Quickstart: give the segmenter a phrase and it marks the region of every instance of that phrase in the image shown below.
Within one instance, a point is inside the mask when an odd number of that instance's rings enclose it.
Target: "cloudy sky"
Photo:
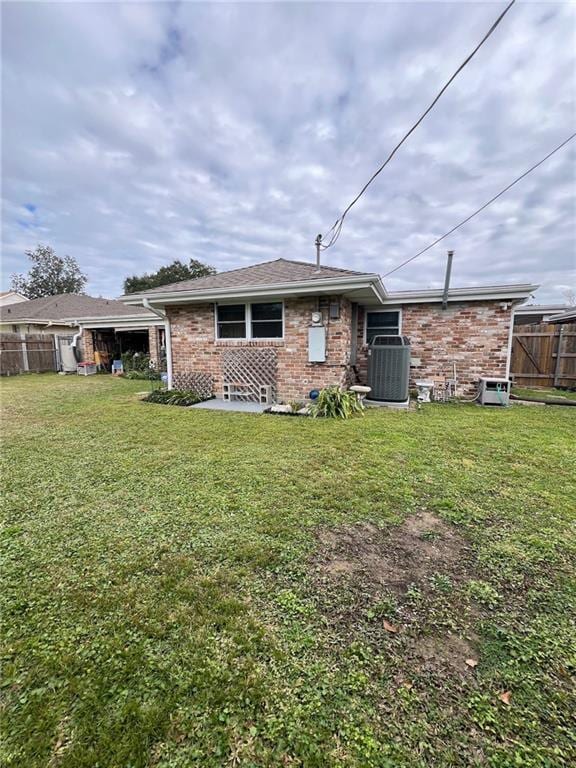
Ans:
[[[502,2],[459,3],[93,3],[9,2],[3,4],[3,288],[8,286],[10,272],[27,270],[24,251],[42,242],[77,258],[89,278],[89,293],[119,296],[124,276],[158,268],[174,259],[194,257],[223,270],[281,257],[313,261],[315,235],[330,225],[485,32],[504,6]],[[576,4],[519,2],[350,215],[338,244],[323,255],[324,263],[383,273],[410,256],[472,212],[576,129]],[[442,285],[446,248],[456,249],[453,285],[534,281],[542,284],[537,301],[562,301],[565,288],[576,287],[576,140],[471,223],[385,282],[393,290]]]

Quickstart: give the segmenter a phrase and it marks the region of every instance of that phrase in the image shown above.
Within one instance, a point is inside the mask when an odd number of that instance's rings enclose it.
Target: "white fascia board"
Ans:
[[[34,318],[33,319],[25,318],[16,318],[12,319],[4,319],[0,320],[0,325],[14,325],[27,324],[34,325],[42,325],[59,324],[64,325],[67,323],[64,321],[46,320]]]
[[[516,308],[515,313],[518,314],[542,314],[551,313],[557,314],[571,309],[565,305],[546,305],[524,304]]]
[[[495,300],[525,300],[540,286],[531,284],[518,284],[514,285],[488,286],[449,289],[448,302]],[[430,290],[415,291],[393,292],[387,294],[384,304],[436,303],[442,302],[443,294],[443,289],[428,289]]]
[[[191,303],[224,300],[266,297],[281,297],[293,295],[324,294],[342,293],[348,290],[356,290],[360,288],[369,288],[375,291],[376,295],[386,296],[378,274],[368,274],[357,277],[334,278],[302,281],[287,283],[212,289],[204,291],[175,291],[150,294],[136,294],[123,296],[119,299],[128,305],[142,305],[145,298],[151,303],[159,305]]]
[[[125,325],[136,325],[142,328],[153,326],[160,326],[164,324],[163,320],[153,315],[149,317],[140,315],[113,316],[92,318],[80,317],[76,319],[68,319],[61,321],[64,324],[81,325],[88,329],[96,329],[100,327],[117,327]]]

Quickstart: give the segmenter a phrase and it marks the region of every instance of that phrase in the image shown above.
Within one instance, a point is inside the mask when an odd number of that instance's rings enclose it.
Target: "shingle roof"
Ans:
[[[77,294],[61,294],[53,296],[36,299],[0,307],[0,320],[7,322],[15,321],[20,319],[33,320],[74,320],[82,318],[111,317],[138,315],[153,317],[152,313],[142,307],[134,306],[128,306],[122,302],[103,298],[98,298]]]
[[[348,275],[354,276],[368,274],[335,267],[322,266],[318,269],[316,264],[312,263],[289,260],[280,258],[276,260],[236,269],[208,276],[162,286],[142,292],[143,295],[169,292],[233,288],[240,288],[247,286],[271,285],[311,280],[346,277]]]

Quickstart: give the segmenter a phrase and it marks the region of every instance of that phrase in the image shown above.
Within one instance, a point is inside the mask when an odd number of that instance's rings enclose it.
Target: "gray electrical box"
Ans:
[[[324,326],[311,326],[308,330],[308,358],[309,362],[325,362],[326,358],[326,330]]]
[[[510,390],[511,383],[508,379],[498,378],[481,377],[479,380],[479,401],[481,405],[492,405],[509,406]]]

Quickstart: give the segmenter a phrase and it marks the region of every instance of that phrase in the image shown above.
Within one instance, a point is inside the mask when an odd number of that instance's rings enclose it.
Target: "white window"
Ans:
[[[387,336],[400,334],[400,310],[390,310],[388,311],[366,311],[365,334],[366,343],[370,344],[375,336],[383,335]]]
[[[217,305],[216,312],[216,339],[283,339],[283,306],[282,302],[258,303],[226,305]]]

